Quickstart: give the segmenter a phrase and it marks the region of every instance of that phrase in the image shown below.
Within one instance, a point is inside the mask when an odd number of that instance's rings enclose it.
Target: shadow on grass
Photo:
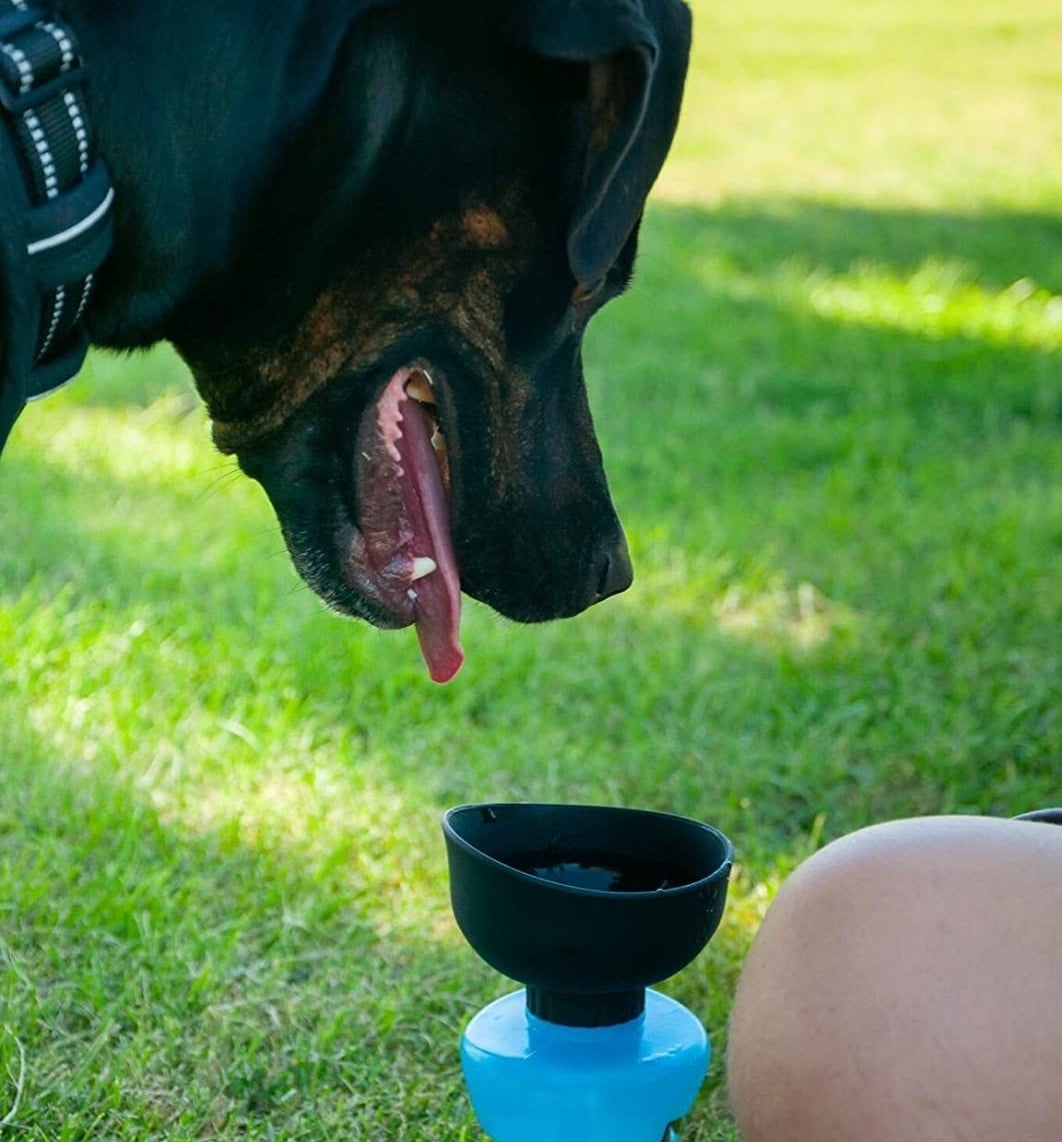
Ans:
[[[873,208],[780,198],[776,200],[732,201],[710,211],[696,206],[660,204],[651,207],[651,224],[679,236],[689,236],[702,248],[724,256],[736,267],[749,273],[764,273],[790,258],[833,273],[843,273],[859,262],[871,263],[898,275],[908,275],[927,262],[953,263],[968,267],[970,277],[992,292],[1002,290],[1025,278],[1054,294],[1062,293],[1062,219],[1055,215],[1023,212],[974,210],[968,213]]]
[[[630,418],[641,405],[653,415],[662,401],[678,399],[691,383],[711,401],[726,398],[747,408],[822,419],[858,411],[886,420],[891,412],[956,414],[979,435],[988,415],[1056,422],[1062,412],[1057,385],[1062,301],[1046,309],[1048,292],[1062,289],[1062,224],[1048,217],[1000,214],[962,216],[863,210],[802,203],[707,209],[659,204],[649,218],[635,288],[590,328],[591,373],[604,372],[602,404],[606,412],[618,379],[626,383],[615,399]],[[917,281],[919,270],[936,265],[951,265],[940,280]],[[702,427],[713,429],[713,409],[702,404]],[[626,382],[627,368],[641,375]],[[824,287],[822,275],[835,275]]]
[[[263,1136],[312,1137],[459,1138],[470,1119],[461,1088],[456,1047],[459,1026],[499,985],[456,941],[442,943],[432,932],[381,928],[381,891],[339,847],[322,862],[279,846],[255,850],[240,841],[236,819],[220,831],[193,832],[166,824],[141,792],[82,766],[57,763],[48,743],[8,723],[3,738],[18,746],[19,763],[8,762],[0,802],[0,854],[4,863],[0,959],[0,999],[5,1040],[17,1038],[30,1065],[13,1131],[36,1137],[140,1139]]]

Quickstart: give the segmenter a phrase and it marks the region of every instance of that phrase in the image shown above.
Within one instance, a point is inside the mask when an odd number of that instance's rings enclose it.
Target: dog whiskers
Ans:
[[[242,473],[236,462],[229,462],[204,471],[203,476],[208,470],[215,473],[198,493],[193,502],[196,507],[200,506],[225,490],[240,479]]]

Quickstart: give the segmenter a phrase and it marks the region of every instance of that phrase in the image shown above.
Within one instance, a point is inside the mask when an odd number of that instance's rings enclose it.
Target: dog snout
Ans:
[[[478,528],[466,536],[467,545],[460,548],[463,590],[519,622],[540,622],[572,616],[629,587],[633,579],[630,556],[620,523],[606,500],[591,519],[586,512],[537,513],[526,509],[519,514],[520,526],[512,531],[510,518],[480,518]],[[495,543],[484,543],[484,534],[494,535]],[[507,534],[509,542],[498,544],[497,538]]]

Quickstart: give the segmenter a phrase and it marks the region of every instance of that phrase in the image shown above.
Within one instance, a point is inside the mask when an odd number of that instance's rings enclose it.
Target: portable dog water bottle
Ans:
[[[473,1108],[485,1131],[500,1142],[674,1142],[672,1123],[689,1111],[706,1071],[711,1049],[702,1024],[681,1004],[647,987],[683,969],[708,943],[722,917],[733,853],[729,840],[715,828],[679,816],[622,808],[528,804],[481,804],[451,809],[444,818],[453,910],[461,930],[475,951],[495,969],[527,986],[488,1005],[471,1020],[461,1040],[462,1065]]]

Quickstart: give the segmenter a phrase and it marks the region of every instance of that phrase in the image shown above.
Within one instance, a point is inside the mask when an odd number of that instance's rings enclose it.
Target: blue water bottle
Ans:
[[[472,1019],[461,1040],[462,1066],[472,1105],[484,1130],[498,1142],[676,1142],[671,1124],[689,1111],[708,1067],[711,1049],[703,1026],[686,1007],[647,986],[673,975],[692,960],[714,934],[722,915],[733,854],[728,838],[711,826],[668,814],[608,807],[485,803],[449,810],[444,819],[454,914],[465,937],[487,963],[527,987],[492,1002]]]

